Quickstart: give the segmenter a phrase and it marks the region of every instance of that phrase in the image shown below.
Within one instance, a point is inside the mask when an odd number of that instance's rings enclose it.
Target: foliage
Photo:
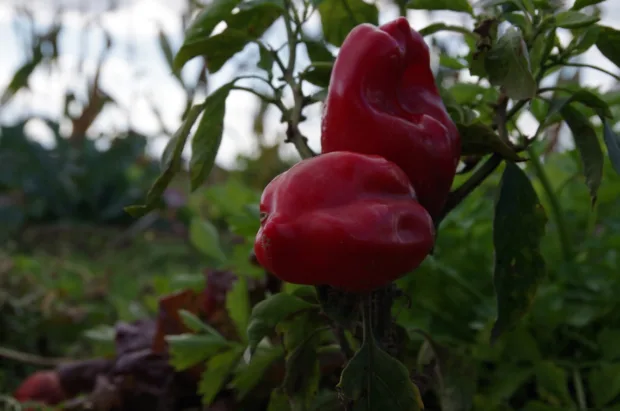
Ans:
[[[440,54],[437,78],[445,104],[463,137],[463,163],[443,215],[435,221],[438,231],[435,251],[418,270],[366,299],[329,289],[280,284],[251,261],[252,245],[259,222],[258,204],[261,186],[287,165],[277,161],[269,163],[269,173],[254,176],[272,152],[261,146],[262,159],[222,181],[208,180],[220,145],[227,99],[231,90],[246,91],[279,110],[286,125],[286,141],[293,144],[303,159],[314,155],[300,129],[306,107],[321,103],[329,84],[335,51],[351,28],[363,22],[377,23],[377,4],[326,0],[312,2],[215,0],[198,12],[186,31],[184,43],[175,54],[168,45],[163,48],[175,77],[192,58],[204,58],[207,78],[248,45],[260,52],[256,66],[210,93],[202,103],[190,103],[182,123],[163,153],[162,170],[142,204],[126,209],[137,217],[158,209],[167,186],[182,169],[182,148],[191,141],[188,184],[194,193],[187,222],[189,239],[211,269],[235,274],[234,286],[217,287],[215,316],[201,316],[194,301],[168,296],[159,301],[158,338],[166,341],[171,364],[178,373],[191,373],[206,407],[231,396],[235,406],[245,409],[292,410],[386,408],[460,410],[517,410],[614,409],[620,398],[617,340],[620,336],[618,296],[618,192],[620,188],[620,138],[616,132],[620,109],[618,91],[582,87],[573,68],[587,68],[619,80],[618,75],[581,61],[584,52],[595,48],[617,66],[620,62],[617,46],[618,30],[598,24],[598,1],[578,1],[569,9],[554,1],[521,0],[396,2],[401,15],[413,10],[450,10],[473,18],[473,28],[436,23],[419,30]],[[264,34],[279,21],[287,32],[284,44],[267,44]],[[321,37],[307,35],[308,19],[318,12],[322,25]],[[446,50],[446,41],[461,42],[469,51],[456,57]],[[538,126],[534,134],[523,132],[518,121],[528,114]],[[575,148],[560,150],[557,143],[566,130]],[[560,41],[560,30],[571,32],[571,42]],[[301,49],[305,48],[310,61],[302,68]],[[224,21],[227,28],[214,34],[214,28]]]

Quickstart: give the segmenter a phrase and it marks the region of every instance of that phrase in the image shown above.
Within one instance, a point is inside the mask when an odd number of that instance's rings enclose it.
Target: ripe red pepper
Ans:
[[[438,215],[445,203],[454,178],[460,155],[460,138],[455,125],[449,116],[438,92],[430,66],[429,50],[421,35],[412,29],[406,19],[402,17],[378,28],[369,24],[360,24],[349,33],[340,50],[333,69],[322,121],[322,149],[324,153],[336,151],[352,151],[367,154],[379,155],[395,163],[406,172],[417,193],[419,202],[434,216]]]
[[[38,371],[26,378],[14,393],[13,396],[19,403],[30,402],[37,402],[52,406],[59,404],[66,399],[66,397],[61,385],[58,373],[54,371]]]
[[[254,250],[260,264],[274,275],[287,282],[310,285],[329,285],[350,292],[369,291],[389,283],[417,267],[431,250],[434,240],[434,228],[429,214],[416,200],[415,192],[405,173],[395,164],[381,157],[348,152],[333,152],[302,161],[270,182],[263,192],[260,205],[261,225],[256,237]]]

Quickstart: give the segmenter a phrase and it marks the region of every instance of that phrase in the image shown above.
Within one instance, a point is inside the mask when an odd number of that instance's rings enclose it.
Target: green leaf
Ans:
[[[441,53],[439,62],[441,66],[451,69],[456,70],[460,70],[468,67],[467,66],[467,65],[457,58],[451,57]]]
[[[190,225],[190,241],[194,246],[207,256],[215,259],[219,262],[222,262],[226,260],[226,256],[221,248],[219,234],[216,228],[210,222],[199,217],[192,218]]]
[[[543,398],[555,397],[555,401],[560,403],[568,407],[574,404],[571,397],[568,386],[568,377],[566,371],[552,362],[550,361],[542,361],[536,367],[536,375],[538,390]]]
[[[604,163],[602,150],[594,129],[586,117],[570,105],[566,105],[561,109],[561,113],[571,131],[577,149],[581,157],[586,184],[588,186],[593,204],[596,202],[597,194],[599,188],[602,180],[603,168]]]
[[[576,0],[572,8],[572,10],[579,10],[586,7],[604,2],[606,0]]]
[[[498,153],[504,158],[514,161],[521,161],[523,160],[507,143],[503,141],[491,127],[478,121],[468,124],[456,123],[461,137],[462,147],[461,151],[462,155],[483,155],[491,153]]]
[[[174,60],[173,66],[176,72],[184,66],[186,62],[195,57],[204,54],[202,45],[204,41],[208,39],[216,26],[230,15],[235,7],[240,3],[240,0],[214,0],[199,13],[186,30],[183,43]]]
[[[333,62],[335,59],[335,57],[327,47],[327,44],[321,41],[305,38],[307,39],[302,40],[306,47],[307,51],[309,57],[312,62]]]
[[[518,100],[529,99],[535,96],[537,89],[537,84],[531,72],[527,48],[520,32],[515,28],[510,28],[505,33],[492,47],[488,52],[484,61],[484,68],[487,73],[491,84],[504,87],[507,95],[511,98]]]
[[[282,389],[278,388],[272,390],[270,396],[270,400],[266,411],[292,411],[291,406],[289,402],[288,396],[284,393]]]
[[[249,322],[250,312],[250,305],[247,280],[240,276],[226,296],[226,306],[228,313],[234,324],[241,339],[246,343],[247,337],[247,330]]]
[[[620,330],[616,329],[609,328],[605,328],[598,334],[597,338],[597,342],[603,359],[610,361],[620,359],[620,344],[617,342],[620,341]]]
[[[275,60],[273,55],[271,51],[265,47],[262,43],[259,43],[259,60],[257,66],[261,69],[267,72],[270,80],[272,79],[273,73],[272,71]]]
[[[571,50],[573,55],[578,55],[583,53],[590,49],[597,41],[601,31],[601,28],[596,25],[587,28],[579,35],[573,38],[568,48]]]
[[[292,295],[283,293],[279,293],[272,296],[254,306],[250,318],[249,325],[247,330],[248,336],[248,343],[251,351],[254,351],[262,339],[279,323],[289,318],[294,315],[306,310],[317,309],[317,305],[309,303]]]
[[[234,80],[215,91],[204,101],[204,112],[192,141],[192,154],[190,162],[190,167],[191,189],[195,190],[206,180],[212,169],[221,143],[224,125],[224,120],[226,109],[226,100],[234,84]]]
[[[423,406],[419,390],[411,380],[408,369],[399,361],[382,350],[373,342],[365,342],[343,370],[338,387],[346,398],[354,402],[353,411],[395,410],[410,411],[423,410]]]
[[[571,94],[569,97],[552,101],[547,116],[548,121],[561,111],[572,102],[578,102],[593,109],[603,117],[611,118],[612,114],[607,102],[606,102],[595,94],[585,89],[580,89],[576,91],[570,90]]]
[[[574,29],[580,28],[592,25],[600,20],[597,16],[590,16],[577,11],[568,10],[563,12],[558,13],[555,17],[556,26],[561,28]]]
[[[211,357],[207,363],[205,371],[202,374],[198,387],[198,393],[202,395],[202,401],[204,405],[211,405],[217,395],[221,390],[231,374],[237,366],[242,356],[244,351],[243,347],[235,347],[233,349]]]
[[[460,26],[454,26],[448,25],[444,23],[433,23],[426,27],[419,30],[418,32],[423,36],[428,36],[436,33],[440,31],[449,31],[459,33],[473,38],[475,35],[470,31],[464,27]]]
[[[367,3],[362,0],[327,0],[321,2],[318,7],[320,15],[325,40],[330,43],[336,46],[341,46],[344,40],[351,30],[359,24],[364,23],[378,24],[378,10],[375,5]]]
[[[204,322],[194,314],[186,310],[179,310],[179,315],[184,325],[194,332],[198,333],[202,332],[219,338],[224,341],[227,341],[220,333],[208,324]]]
[[[331,73],[334,65],[330,62],[314,62],[301,74],[301,78],[319,87],[328,88],[331,77]]]
[[[159,28],[158,36],[160,48],[168,65],[172,69],[173,67],[174,54],[172,48],[168,39],[163,29]]]
[[[544,235],[547,218],[539,199],[527,176],[516,164],[508,163],[503,174],[500,186],[499,198],[496,204],[493,225],[493,239],[495,251],[494,283],[497,301],[497,319],[493,327],[491,338],[493,342],[504,332],[513,328],[531,306],[539,284],[545,276],[545,263],[540,252],[540,242]]]
[[[607,120],[603,120],[603,127],[604,140],[607,147],[608,156],[615,171],[620,175],[620,136],[616,134],[611,126]]]
[[[164,150],[161,161],[162,173],[156,180],[148,192],[146,198],[145,205],[137,205],[126,207],[124,211],[135,217],[139,217],[149,212],[154,209],[160,204],[162,195],[176,174],[180,169],[182,162],[182,153],[189,135],[193,126],[203,109],[203,104],[192,106],[182,124],[171,139],[167,144]]]
[[[601,30],[597,39],[596,45],[600,52],[613,63],[620,68],[620,31],[610,27],[604,26],[599,26]]]
[[[181,335],[172,335],[166,336],[166,341],[168,342],[170,355],[170,363],[178,372],[189,368],[221,352],[230,346],[229,342],[217,336],[201,334],[200,335],[192,334],[183,334]]]
[[[468,358],[460,355],[439,344],[424,332],[419,332],[424,336],[425,340],[424,345],[429,346],[433,356],[427,360],[435,359],[436,366],[433,375],[433,387],[440,401],[442,411],[467,411],[471,409],[477,384],[476,375],[476,366],[475,362]],[[425,348],[424,346],[420,350],[422,353]],[[418,364],[423,367],[428,364]]]
[[[283,359],[284,355],[284,349],[280,346],[265,348],[257,350],[253,356],[251,361],[248,365],[237,372],[231,384],[237,391],[237,399],[240,400],[244,398],[260,381],[264,379],[264,374],[274,362]]]
[[[298,409],[308,409],[314,400],[319,387],[319,383],[321,378],[320,366],[317,354],[317,344],[318,340],[316,330],[310,330],[310,337],[304,340],[287,355],[285,369],[285,377],[282,384],[282,388],[294,403],[299,403]]]
[[[472,8],[468,0],[409,0],[407,3],[407,8],[412,9],[435,10],[447,10],[461,12],[472,13]]]
[[[591,394],[594,401],[594,405],[599,408],[611,403],[620,393],[620,364],[614,364],[604,365],[599,368],[594,369],[590,372],[588,380]]]

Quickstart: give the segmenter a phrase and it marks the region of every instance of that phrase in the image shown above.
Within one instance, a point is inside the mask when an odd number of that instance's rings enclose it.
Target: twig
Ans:
[[[309,158],[316,155],[310,148],[307,143],[308,139],[303,135],[299,129],[299,125],[302,117],[302,111],[304,107],[304,100],[301,88],[301,82],[296,82],[294,76],[297,48],[297,37],[301,28],[300,24],[293,30],[290,13],[295,13],[291,0],[285,0],[285,4],[287,12],[284,13],[284,19],[287,35],[289,54],[288,65],[284,71],[283,76],[285,81],[291,89],[294,101],[294,107],[289,111],[288,125],[286,133],[287,138],[286,141],[293,143],[302,158]]]
[[[43,357],[36,355],[22,352],[14,350],[4,347],[0,347],[0,357],[12,360],[26,364],[45,367],[55,367],[62,364],[75,361],[74,359],[66,358],[49,358]]]

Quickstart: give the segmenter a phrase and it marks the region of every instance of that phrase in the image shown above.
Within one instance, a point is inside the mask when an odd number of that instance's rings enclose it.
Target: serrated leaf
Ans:
[[[409,0],[407,3],[407,8],[411,9],[434,10],[445,10],[461,12],[472,13],[472,8],[468,0]]]
[[[599,26],[601,30],[597,39],[596,45],[600,52],[613,63],[620,68],[620,31],[610,27],[604,26]]]
[[[225,261],[226,257],[220,245],[220,237],[218,231],[212,223],[199,217],[196,217],[191,220],[189,234],[191,243],[199,250],[207,256],[215,259],[219,262]]]
[[[528,177],[516,164],[508,163],[502,176],[493,224],[493,239],[495,251],[494,283],[497,301],[497,318],[493,327],[491,338],[493,342],[504,332],[513,328],[531,306],[539,284],[545,276],[545,263],[540,252],[540,243],[545,231],[547,216]]]
[[[191,107],[181,125],[167,144],[162,155],[160,164],[163,171],[153,184],[149,190],[146,197],[145,205],[137,205],[126,207],[124,210],[134,217],[140,217],[156,208],[160,204],[162,195],[180,168],[182,163],[182,153],[192,128],[203,109],[203,104]]]
[[[606,0],[576,0],[572,8],[572,10],[579,10],[586,7],[604,2]]]
[[[616,363],[617,364],[607,364],[595,369],[590,372],[588,380],[591,394],[594,401],[594,405],[599,408],[611,403],[620,393],[620,364]]]
[[[424,408],[419,391],[410,378],[409,371],[402,363],[379,348],[375,343],[365,342],[343,370],[338,387],[346,398],[354,402],[353,411],[395,410],[410,411],[418,411]]]
[[[507,143],[503,141],[491,127],[478,121],[473,122],[475,123],[467,124],[456,123],[458,128],[462,143],[461,155],[483,155],[491,153],[495,153],[499,154],[504,158],[514,161],[521,161],[523,160]]]
[[[169,347],[170,359],[170,363],[177,371],[181,371],[187,369],[208,359],[229,347],[231,343],[216,336],[203,334],[198,335],[194,334],[184,334],[180,335],[170,335],[165,337]]]
[[[320,14],[324,37],[327,42],[336,46],[341,46],[344,40],[351,30],[359,24],[364,23],[378,24],[378,10],[375,5],[367,3],[362,0],[331,0],[327,1],[322,1],[317,8]]]
[[[243,347],[236,347],[228,351],[217,355],[210,358],[202,375],[198,387],[198,393],[202,395],[202,403],[207,406],[211,404],[226,382],[238,364],[243,354]]]
[[[251,314],[247,331],[248,337],[248,344],[251,351],[254,351],[260,342],[277,324],[294,315],[306,310],[317,309],[317,305],[309,303],[299,298],[289,294],[280,293],[272,296],[254,306]]]
[[[552,362],[550,361],[541,361],[536,367],[536,376],[538,389],[542,397],[546,397],[551,394],[559,402],[568,407],[574,404],[571,397],[568,386],[568,377],[566,371]]]
[[[590,16],[580,12],[576,11],[569,10],[562,12],[558,13],[555,17],[555,23],[557,27],[571,29],[575,29],[584,27],[592,25],[600,20],[597,16]]]
[[[608,121],[603,120],[603,127],[604,140],[607,147],[608,155],[615,171],[620,175],[620,136],[614,132]]]
[[[537,85],[531,71],[527,47],[519,31],[515,28],[510,28],[498,40],[486,54],[484,61],[484,68],[492,85],[504,87],[508,97],[518,100],[529,99],[535,96],[537,89]]]
[[[197,129],[192,141],[192,153],[190,163],[190,169],[191,189],[195,190],[206,180],[212,169],[221,143],[224,125],[224,120],[226,109],[226,100],[234,84],[234,80],[214,91],[205,101],[203,115],[200,121]]]
[[[240,400],[244,398],[264,377],[265,373],[274,362],[283,359],[284,355],[284,349],[280,346],[279,346],[257,350],[249,364],[245,367],[239,370],[232,381],[230,386],[234,387],[237,392],[237,399]]]
[[[250,314],[250,304],[247,280],[243,277],[239,277],[231,289],[227,294],[226,299],[226,306],[228,313],[234,324],[241,339],[246,343],[247,337],[247,332]]]
[[[179,310],[179,315],[184,325],[188,327],[192,331],[198,333],[200,332],[208,334],[221,339],[221,340],[225,341],[225,338],[216,330],[208,324],[204,322],[194,314],[186,310]]]
[[[602,180],[604,160],[602,150],[594,129],[586,117],[576,109],[569,105],[565,105],[560,111],[573,136],[574,141],[581,158],[583,166],[583,171],[593,204],[596,202],[597,194],[599,188]]]

